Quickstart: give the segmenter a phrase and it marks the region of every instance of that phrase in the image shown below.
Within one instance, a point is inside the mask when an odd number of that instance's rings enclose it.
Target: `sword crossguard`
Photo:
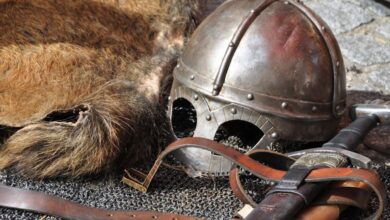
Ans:
[[[315,148],[299,151],[291,152],[287,154],[290,157],[297,159],[304,155],[311,153],[333,153],[340,154],[347,158],[352,166],[362,168],[371,169],[372,167],[372,160],[369,158],[363,155],[345,149],[334,147],[318,147],[320,148]]]

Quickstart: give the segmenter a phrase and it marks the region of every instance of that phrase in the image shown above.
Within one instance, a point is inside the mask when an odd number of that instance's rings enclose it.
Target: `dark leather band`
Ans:
[[[21,189],[0,185],[0,206],[10,208],[25,210],[60,217],[67,219],[84,220],[105,220],[109,219],[122,220],[149,220],[153,219],[162,220],[195,220],[201,218],[190,217],[182,215],[149,211],[112,211],[90,207],[86,206],[54,196],[49,195],[44,193]]]

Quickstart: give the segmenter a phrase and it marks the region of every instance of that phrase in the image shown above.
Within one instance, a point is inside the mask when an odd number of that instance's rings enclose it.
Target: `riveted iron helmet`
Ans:
[[[191,38],[174,72],[174,80],[170,95],[169,112],[175,134],[179,136],[182,129],[191,130],[186,134],[218,140],[218,133],[244,134],[258,137],[257,141],[247,142],[251,148],[265,148],[278,139],[309,142],[314,141],[325,141],[334,135],[341,115],[346,107],[346,94],[345,71],[341,53],[337,42],[326,23],[300,2],[291,0],[284,1],[274,0],[229,0],[219,7],[200,25]],[[187,148],[176,155],[195,171],[217,174],[226,173],[231,167],[230,162],[205,150]],[[192,108],[192,119],[183,119],[182,109]],[[190,128],[184,128],[188,123]]]

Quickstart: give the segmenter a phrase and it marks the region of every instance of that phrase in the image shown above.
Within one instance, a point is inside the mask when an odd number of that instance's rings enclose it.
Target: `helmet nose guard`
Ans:
[[[278,139],[294,141],[325,141],[335,133],[340,117],[346,109],[346,94],[345,71],[341,53],[335,38],[326,24],[310,10],[297,1],[261,0],[232,0],[226,2],[218,8],[200,25],[191,38],[174,72],[174,78],[169,105],[169,116],[174,119],[173,103],[179,99],[187,100],[193,107],[196,113],[196,125],[193,131],[193,136],[214,139],[219,128],[228,122],[235,121],[244,121],[259,129],[264,136],[251,147],[256,148],[265,148]],[[180,152],[177,156],[196,171],[216,174],[228,172],[232,164],[220,157],[203,150],[187,149]]]

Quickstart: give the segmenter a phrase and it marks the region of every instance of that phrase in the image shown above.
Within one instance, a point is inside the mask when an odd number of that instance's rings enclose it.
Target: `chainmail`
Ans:
[[[229,186],[228,178],[224,177],[218,177],[190,178],[184,173],[179,171],[161,167],[155,177],[146,194],[140,192],[122,183],[120,175],[106,176],[91,176],[75,180],[57,179],[41,181],[29,180],[19,176],[11,170],[0,172],[0,183],[10,186],[44,192],[54,195],[82,204],[94,207],[115,210],[151,210],[176,213],[200,217],[204,217],[208,219],[229,219],[239,210],[242,205],[240,201],[235,197]],[[265,181],[258,179],[250,175],[241,178],[244,185],[250,195],[258,202],[262,200],[270,186]],[[29,212],[0,208],[0,219],[60,219]],[[390,195],[390,167],[384,166],[377,166],[377,170],[387,188],[387,195]],[[343,213],[342,219],[361,219],[368,214],[356,209],[351,208]],[[371,199],[369,211],[373,211],[377,203],[376,199]],[[382,219],[390,219],[390,210],[387,206]]]

